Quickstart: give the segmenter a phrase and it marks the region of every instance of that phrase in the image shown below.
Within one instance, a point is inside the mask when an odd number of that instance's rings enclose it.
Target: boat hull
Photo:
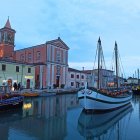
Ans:
[[[12,109],[21,108],[23,104],[23,101],[24,97],[20,96],[18,97],[14,97],[4,100],[0,101],[0,111],[3,111]]]
[[[132,94],[128,94],[127,96],[114,96],[116,97],[105,95],[107,94],[102,94],[97,92],[86,89],[87,90],[81,91],[79,91],[78,94],[78,98],[80,103],[86,111],[87,110],[93,110],[97,111],[112,110],[118,108],[127,104],[131,101],[132,97]],[[83,93],[84,91],[84,95]]]
[[[139,95],[140,95],[140,90],[138,89],[134,90],[132,90],[134,94]]]

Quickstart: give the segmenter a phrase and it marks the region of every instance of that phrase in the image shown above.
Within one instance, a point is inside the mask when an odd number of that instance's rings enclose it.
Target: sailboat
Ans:
[[[139,76],[139,69],[137,70],[138,74],[138,85],[137,86],[133,86],[132,89],[133,93],[137,95],[140,95],[140,89]]]
[[[132,105],[131,103],[127,104],[127,105],[120,108],[119,109],[108,112],[96,113],[89,113],[87,114],[83,109],[79,117],[78,122],[77,128],[81,136],[85,137],[87,139],[91,139],[110,140],[114,139],[115,140],[116,138],[119,139],[120,140],[122,137],[122,140],[124,135],[126,136],[124,133],[125,129],[123,128],[126,127],[127,123],[128,120],[129,122],[130,116],[133,110]],[[121,138],[118,138],[116,137],[120,137],[118,136],[121,135]],[[122,124],[123,124],[123,127],[119,125]],[[121,132],[118,132],[119,131]],[[114,132],[116,133],[113,133]]]
[[[115,109],[125,105],[129,103],[131,101],[132,97],[132,92],[128,90],[119,88],[119,82],[118,77],[119,79],[118,72],[119,74],[118,69],[118,49],[117,44],[115,41],[115,46],[114,50],[115,52],[115,56],[116,74],[116,88],[112,89],[113,90],[106,89],[102,89],[101,85],[100,81],[101,83],[102,78],[100,72],[101,74],[102,65],[101,67],[102,61],[102,54],[103,54],[101,42],[100,38],[100,36],[97,44],[98,58],[98,77],[97,88],[89,88],[87,85],[87,83],[85,83],[85,88],[81,90],[78,91],[78,98],[80,103],[86,111],[87,110],[102,111]]]

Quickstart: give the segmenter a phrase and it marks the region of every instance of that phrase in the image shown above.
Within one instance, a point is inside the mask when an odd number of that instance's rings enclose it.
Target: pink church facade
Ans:
[[[48,88],[65,87],[63,86],[67,87],[67,82],[68,66],[68,52],[69,48],[58,36],[58,39],[48,41],[44,44],[34,46],[27,48],[22,49],[15,51],[14,52],[14,59],[17,60],[24,62],[26,65],[26,63],[30,63],[36,65],[35,72],[35,84],[36,82],[35,88]]]

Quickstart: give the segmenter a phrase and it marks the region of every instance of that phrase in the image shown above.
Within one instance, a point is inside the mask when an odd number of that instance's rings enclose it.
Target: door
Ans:
[[[56,87],[59,87],[60,76],[56,76]]]
[[[26,88],[29,89],[30,87],[30,79],[27,79]]]

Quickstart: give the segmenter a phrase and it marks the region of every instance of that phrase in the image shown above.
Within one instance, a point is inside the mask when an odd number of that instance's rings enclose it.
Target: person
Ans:
[[[17,90],[17,83],[15,81],[13,87],[14,87],[14,91]]]
[[[18,86],[18,90],[21,90],[21,86],[19,81]]]

